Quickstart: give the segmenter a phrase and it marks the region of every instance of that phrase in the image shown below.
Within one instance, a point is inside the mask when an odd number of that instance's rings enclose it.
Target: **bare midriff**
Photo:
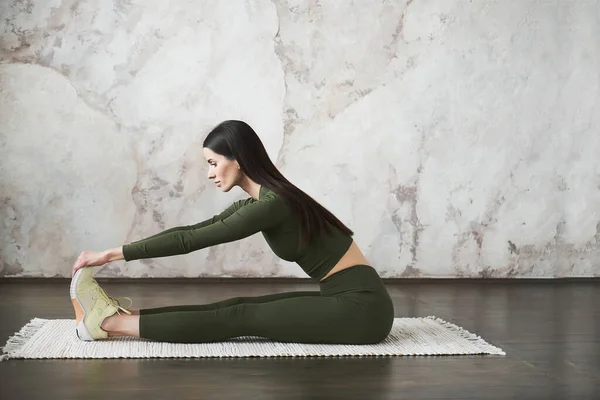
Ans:
[[[362,265],[371,266],[358,246],[353,240],[349,248],[339,261],[336,264],[321,280],[323,280],[332,275],[338,272],[356,265]]]

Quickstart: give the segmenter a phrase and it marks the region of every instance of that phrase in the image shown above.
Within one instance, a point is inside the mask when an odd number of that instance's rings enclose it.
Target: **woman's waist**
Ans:
[[[387,291],[378,273],[371,265],[360,264],[348,267],[333,274],[319,282],[320,291],[324,296],[328,296],[352,293],[371,293],[376,294],[381,293],[387,295]]]
[[[366,258],[360,250],[354,241],[352,241],[349,247],[343,256],[338,261],[321,280],[322,281],[345,269],[360,265],[365,266],[370,266],[370,264]]]

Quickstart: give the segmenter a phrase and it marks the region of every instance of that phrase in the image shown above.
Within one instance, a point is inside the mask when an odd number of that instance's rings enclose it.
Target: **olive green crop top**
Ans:
[[[141,240],[124,245],[122,249],[125,261],[185,254],[214,245],[235,241],[261,232],[275,254],[286,261],[295,262],[312,278],[320,280],[330,271],[346,252],[352,243],[352,238],[337,228],[332,226],[332,234],[323,234],[303,248],[299,248],[300,229],[295,216],[282,198],[268,188],[261,186],[258,200],[251,197],[234,203],[221,213],[198,224],[173,228]]]

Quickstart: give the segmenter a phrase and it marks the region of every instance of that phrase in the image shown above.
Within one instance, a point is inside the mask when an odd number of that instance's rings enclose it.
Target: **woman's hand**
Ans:
[[[103,252],[83,251],[77,259],[73,267],[72,274],[73,277],[78,269],[86,267],[97,266],[101,266],[105,264],[110,261],[110,256],[107,252]]]

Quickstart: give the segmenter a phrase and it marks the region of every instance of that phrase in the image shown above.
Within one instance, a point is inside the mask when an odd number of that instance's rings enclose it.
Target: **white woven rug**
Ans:
[[[479,337],[455,325],[434,317],[424,318],[396,318],[391,332],[383,342],[372,345],[346,345],[287,343],[277,342],[257,337],[244,337],[213,343],[188,344],[157,342],[131,337],[121,337],[92,342],[83,342],[78,339],[75,332],[75,320],[65,319],[50,320],[35,318],[7,341],[2,359],[16,358],[37,359],[59,358],[165,358],[242,357],[304,357],[351,356],[434,355],[505,354],[501,349],[489,344]]]

